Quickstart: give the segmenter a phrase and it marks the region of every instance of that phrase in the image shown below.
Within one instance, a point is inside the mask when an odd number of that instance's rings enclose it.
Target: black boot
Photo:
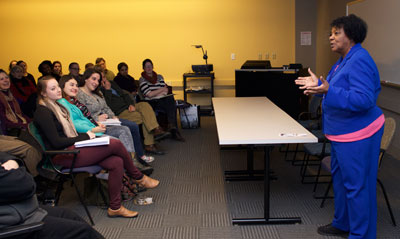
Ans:
[[[321,235],[328,236],[337,236],[347,238],[349,234],[349,232],[343,231],[339,229],[331,225],[333,224],[329,224],[327,225],[318,227],[318,228],[317,232]]]

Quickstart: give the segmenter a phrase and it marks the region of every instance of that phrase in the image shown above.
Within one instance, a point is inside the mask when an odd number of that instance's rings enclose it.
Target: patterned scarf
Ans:
[[[97,122],[95,121],[91,115],[91,113],[87,107],[74,97],[66,96],[65,99],[70,103],[74,105],[81,111],[84,116],[88,119],[96,126],[98,126]]]
[[[152,76],[147,75],[146,72],[143,71],[141,74],[141,76],[147,80],[149,82],[153,84],[156,84],[158,77],[156,72],[154,71],[152,72]]]
[[[22,112],[18,103],[12,94],[10,90],[5,90],[7,91],[1,91],[0,96],[0,103],[4,105],[5,107],[5,113],[6,117],[9,121],[13,123],[18,123],[20,119],[22,123],[25,124],[27,123],[26,119],[23,117]],[[13,111],[11,105],[10,107],[10,103],[13,104],[13,109],[14,107],[15,112]]]
[[[48,100],[44,100],[39,102],[39,104],[41,104],[48,108],[53,112],[60,123],[63,127],[63,130],[65,134],[68,138],[76,137],[79,135],[78,134],[70,118],[70,116],[68,110],[63,106],[57,102],[52,102]]]

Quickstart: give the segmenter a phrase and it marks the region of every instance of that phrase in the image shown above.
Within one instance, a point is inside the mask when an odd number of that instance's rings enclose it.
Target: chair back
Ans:
[[[385,119],[384,131],[381,142],[381,149],[386,150],[387,150],[391,142],[395,132],[396,128],[396,121],[394,120],[395,119],[390,117]]]
[[[379,164],[380,165],[385,152],[388,148],[390,145],[394,135],[396,128],[396,121],[394,120],[395,119],[390,117],[385,119],[384,132],[382,136],[380,149]]]
[[[29,133],[32,137],[35,142],[31,143],[29,143],[42,153],[43,157],[43,158],[39,165],[40,168],[39,173],[43,176],[49,179],[54,179],[56,176],[56,174],[52,173],[51,170],[55,170],[56,173],[61,173],[62,166],[53,164],[50,158],[50,157],[45,154],[46,149],[42,137],[39,132],[39,130],[35,125],[33,122],[29,123],[28,128]]]
[[[314,96],[312,96],[312,97],[309,104],[309,111],[311,114],[311,118],[313,119],[318,118],[318,117],[320,114],[320,107],[322,99],[322,97]]]
[[[36,142],[40,147],[40,151],[44,152],[46,150],[45,147],[44,142],[40,134],[38,129],[34,124],[32,121],[28,126],[28,130],[31,135],[35,140]],[[36,147],[35,147],[35,148],[39,149]]]

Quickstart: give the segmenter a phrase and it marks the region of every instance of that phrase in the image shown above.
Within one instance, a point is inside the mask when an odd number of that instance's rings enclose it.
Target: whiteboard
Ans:
[[[400,85],[400,0],[363,0],[347,3],[347,14],[354,14],[362,18],[368,24],[368,31],[366,39],[362,44],[365,49],[367,49],[377,64],[380,75],[381,81],[383,81]]]

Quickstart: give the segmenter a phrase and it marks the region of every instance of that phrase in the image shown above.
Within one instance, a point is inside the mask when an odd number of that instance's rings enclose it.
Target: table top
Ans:
[[[277,106],[265,97],[212,97],[219,140],[220,145],[257,144],[276,144],[299,143],[316,143],[318,139]]]

